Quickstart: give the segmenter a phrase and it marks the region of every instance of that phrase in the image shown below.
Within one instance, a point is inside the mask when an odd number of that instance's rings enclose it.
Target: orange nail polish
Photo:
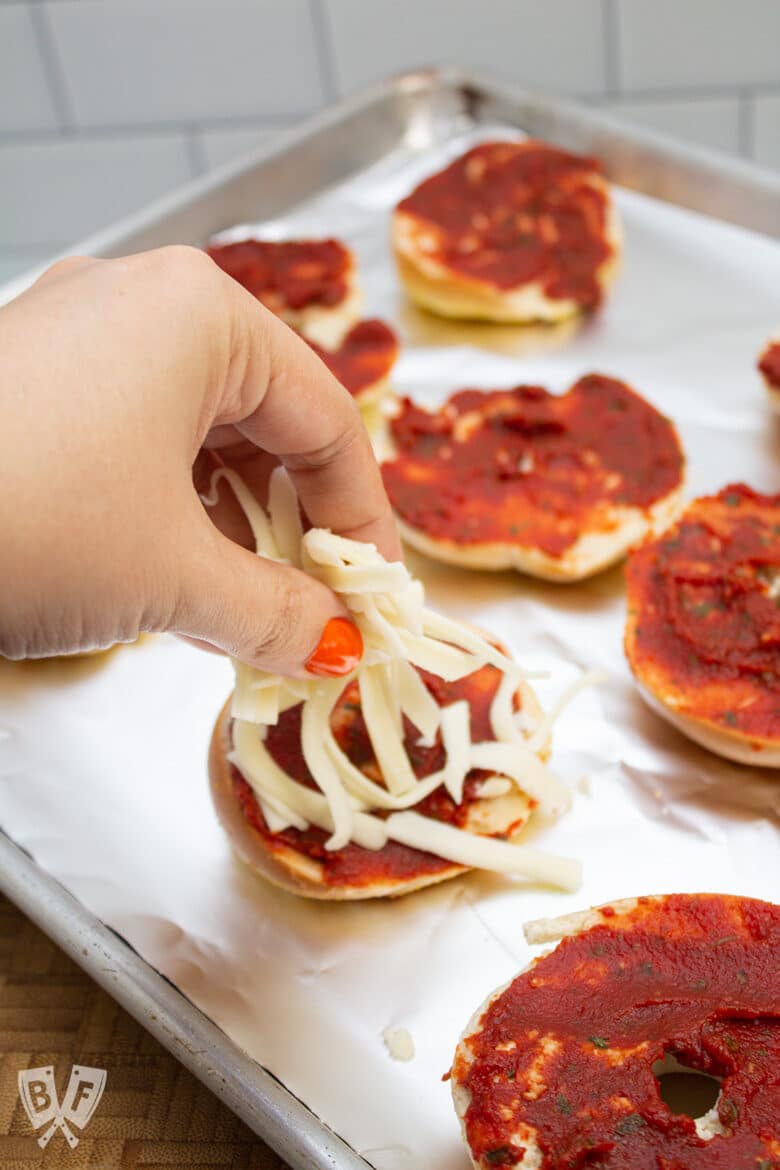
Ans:
[[[338,677],[347,674],[357,666],[363,654],[363,641],[359,628],[347,618],[337,617],[329,620],[325,627],[319,643],[305,665],[308,672],[317,676]]]

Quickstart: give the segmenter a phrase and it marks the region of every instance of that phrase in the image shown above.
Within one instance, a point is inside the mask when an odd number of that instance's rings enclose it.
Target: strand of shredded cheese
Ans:
[[[541,813],[550,816],[558,816],[570,807],[570,796],[568,791],[550,772],[543,762],[521,742],[503,743],[494,740],[470,745],[469,766],[507,777],[515,781],[518,788],[537,802]]]
[[[567,889],[575,889],[580,882],[580,868],[577,862],[552,856],[524,846],[477,836],[410,811],[393,812],[385,821],[360,812],[355,813],[352,839],[365,848],[378,850],[391,840],[438,855],[460,865],[520,875]],[[234,726],[235,749],[230,757],[256,792],[271,794],[291,818],[297,816],[327,831],[334,827],[327,801],[317,793],[289,779],[266,750],[255,727],[238,720]]]
[[[263,508],[255,498],[239,475],[230,468],[217,468],[212,475],[209,494],[202,497],[205,504],[214,505],[217,501],[216,487],[221,479],[228,482],[250,525],[258,554],[276,560],[282,559],[271,524]]]
[[[352,763],[336,742],[331,730],[330,736],[326,736],[325,746],[348,791],[358,799],[367,808],[385,809],[398,811],[413,806],[440,786],[443,781],[443,771],[436,772],[417,782],[414,789],[402,795],[393,795],[385,788],[374,782]]]
[[[274,470],[269,487],[269,516],[234,471],[219,468],[212,478],[212,496],[219,479],[228,481],[255,534],[258,554],[289,562],[317,577],[340,595],[364,637],[364,658],[352,674],[337,680],[280,678],[237,662],[232,712],[233,749],[229,757],[252,788],[271,832],[315,826],[330,834],[325,847],[334,851],[352,841],[366,849],[379,850],[390,840],[437,855],[455,864],[516,874],[569,889],[579,882],[579,864],[509,842],[471,832],[414,811],[418,804],[443,784],[456,805],[462,803],[465,780],[472,768],[490,773],[480,786],[480,800],[504,797],[515,787],[547,815],[558,815],[568,807],[569,793],[540,759],[548,744],[552,725],[560,710],[590,678],[580,679],[535,726],[520,728],[528,713],[514,711],[515,694],[523,679],[537,677],[523,670],[478,631],[426,609],[423,589],[402,564],[385,562],[375,547],[318,529],[303,533],[296,492],[283,469]],[[472,743],[470,704],[463,699],[440,707],[415,667],[451,682],[469,675],[487,663],[503,676],[491,704],[490,721],[495,740]],[[358,684],[362,715],[383,783],[378,783],[353,764],[336,740],[331,724],[332,712],[345,688],[354,679]],[[267,727],[276,723],[282,711],[301,703],[301,750],[318,791],[294,780],[274,761],[264,742]],[[421,743],[433,744],[439,733],[446,758],[441,771],[418,780],[407,753],[405,718],[418,730]]]
[[[478,836],[411,811],[391,814],[386,823],[388,836],[394,840],[412,847],[430,852],[461,865],[520,875],[568,890],[577,889],[581,881],[581,866],[577,861],[556,857],[522,845]]]
[[[333,832],[335,828],[328,802],[324,796],[291,779],[275,762],[262,741],[257,726],[238,720],[233,725],[234,748],[229,757],[257,794],[270,793],[293,815],[328,832]],[[353,814],[351,840],[365,848],[375,850],[381,849],[388,841],[384,821],[358,811]]]
[[[329,846],[332,850],[343,848],[352,838],[353,815],[348,796],[339,774],[324,747],[324,729],[329,723],[330,715],[343,688],[339,679],[335,683],[329,680],[317,688],[315,692],[303,704],[301,724],[301,746],[307,767],[327,800],[333,823],[333,831]]]
[[[301,546],[303,531],[296,491],[288,475],[279,475],[274,472],[271,476],[269,486],[269,506],[270,526],[280,554],[292,564],[300,568],[301,562]]]
[[[503,742],[516,742],[522,738],[520,730],[517,723],[514,705],[517,688],[516,680],[506,673],[502,678],[493,698],[490,713],[491,726],[496,737]]]
[[[432,743],[442,719],[442,709],[438,707],[430,692],[424,684],[418,672],[413,669],[407,661],[400,659],[395,662],[395,678],[400,708],[427,741]]]
[[[543,718],[528,739],[527,746],[531,751],[537,751],[543,749],[550,737],[554,723],[563,711],[583,689],[606,682],[609,677],[605,671],[597,670],[592,670],[583,673],[560,695],[551,709]]]
[[[435,641],[429,637],[412,635],[400,628],[398,633],[409,662],[439,677],[448,682],[455,681],[481,668],[486,663],[486,658],[476,656],[448,644]]]
[[[446,755],[443,783],[456,805],[462,803],[465,778],[472,765],[471,755],[470,710],[468,702],[462,700],[444,707],[441,712],[441,727],[442,741]]]
[[[385,665],[366,666],[360,673],[359,679],[362,714],[375,756],[388,789],[395,796],[414,790],[417,780],[405,750],[402,735],[394,718],[388,696]]]

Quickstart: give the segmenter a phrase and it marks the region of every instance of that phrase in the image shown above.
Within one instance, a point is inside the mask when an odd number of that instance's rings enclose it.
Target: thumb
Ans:
[[[338,598],[330,589],[298,569],[258,556],[238,545],[218,531],[204,515],[183,555],[178,601],[168,630],[210,643],[234,657],[266,671],[294,677],[310,678],[314,675],[341,676],[357,666],[363,651],[361,633]]]

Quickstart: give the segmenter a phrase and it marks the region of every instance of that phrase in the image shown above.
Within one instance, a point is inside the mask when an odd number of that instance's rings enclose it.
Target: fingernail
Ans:
[[[305,665],[308,672],[317,676],[338,677],[347,674],[357,666],[363,654],[363,641],[359,628],[347,618],[337,617],[329,620],[325,627],[319,643]]]

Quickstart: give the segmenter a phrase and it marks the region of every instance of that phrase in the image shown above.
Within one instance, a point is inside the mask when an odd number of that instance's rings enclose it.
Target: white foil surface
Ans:
[[[87,660],[0,665],[0,822],[5,830],[96,915],[122,935],[230,1036],[380,1170],[453,1170],[468,1165],[444,1074],[461,1030],[478,1004],[533,957],[522,936],[522,922],[625,896],[655,892],[713,890],[780,900],[780,774],[731,764],[692,745],[643,704],[631,681],[622,653],[623,579],[620,566],[580,585],[549,585],[511,573],[487,574],[455,570],[410,554],[409,563],[426,584],[429,604],[495,632],[525,666],[551,671],[537,691],[545,705],[584,667],[604,668],[611,681],[581,695],[556,725],[553,764],[575,794],[571,811],[557,826],[536,833],[534,844],[584,861],[585,885],[571,896],[477,873],[397,901],[343,905],[307,902],[274,890],[235,859],[212,811],[206,777],[207,742],[233,677],[227,662],[164,636]],[[766,337],[780,324],[780,244],[628,191],[616,192],[626,231],[624,270],[603,312],[584,323],[548,329],[444,323],[413,309],[399,290],[389,250],[389,210],[416,182],[489,132],[482,128],[425,151],[414,141],[345,184],[259,230],[271,236],[337,235],[356,248],[368,315],[384,316],[400,330],[404,348],[393,380],[395,389],[431,405],[462,386],[493,388],[531,381],[561,392],[587,371],[623,378],[676,421],[688,456],[691,496],[742,478],[762,491],[780,491],[780,424],[771,414],[754,363]],[[385,1028],[408,1028],[417,1054],[406,1064],[392,1059],[382,1038]]]

